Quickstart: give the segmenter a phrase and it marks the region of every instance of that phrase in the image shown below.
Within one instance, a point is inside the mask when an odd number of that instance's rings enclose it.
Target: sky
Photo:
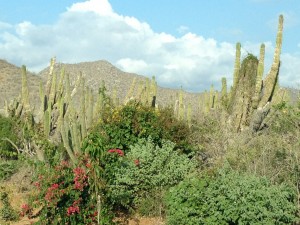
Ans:
[[[59,63],[73,63],[102,60],[108,61],[123,71],[136,73],[148,77],[155,76],[160,86],[172,88],[181,88],[193,92],[198,92],[209,89],[212,83],[219,90],[221,83],[221,78],[226,77],[229,84],[232,84],[236,42],[242,42],[242,58],[249,53],[259,56],[260,43],[266,43],[265,74],[269,71],[273,58],[276,37],[278,17],[283,13],[284,19],[283,41],[279,79],[281,86],[300,88],[300,0],[211,0],[207,1],[195,0],[89,0],[62,0],[52,1],[30,0],[12,0],[8,1],[0,0],[0,58],[18,66],[25,65],[31,72],[37,72],[49,65],[50,58],[55,57]]]

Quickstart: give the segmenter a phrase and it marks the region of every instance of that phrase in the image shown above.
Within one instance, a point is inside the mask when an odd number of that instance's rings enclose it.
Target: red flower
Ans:
[[[77,199],[79,200],[75,200],[72,205],[73,206],[70,206],[67,210],[67,215],[69,216],[80,212],[79,206],[78,206],[80,203],[82,199]]]
[[[32,207],[29,207],[31,206],[27,204],[23,204],[21,207],[20,217],[21,215],[22,217],[26,215],[31,216],[32,214]]]
[[[35,186],[39,189],[40,189],[40,183],[39,182],[35,182],[34,185]]]
[[[107,151],[109,152],[107,153],[116,153],[120,156],[124,156],[124,152],[122,150],[118,149],[111,149]]]
[[[74,179],[74,188],[78,190],[83,191],[83,188],[89,184],[86,182],[87,178],[87,176],[84,169],[83,169],[79,167],[78,167],[73,170],[75,176]]]
[[[56,184],[52,184],[51,189],[52,190],[54,190],[59,188],[59,184],[55,183]]]
[[[134,162],[135,165],[138,166],[139,166],[140,162],[139,159],[135,159]]]
[[[79,207],[77,206],[70,206],[67,210],[67,215],[69,216],[80,212]]]

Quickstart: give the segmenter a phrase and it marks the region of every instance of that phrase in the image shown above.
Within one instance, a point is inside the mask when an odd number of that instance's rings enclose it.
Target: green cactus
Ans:
[[[228,101],[227,88],[227,81],[225,77],[222,77],[222,82],[221,97],[221,105],[225,108],[227,108]]]
[[[184,99],[183,95],[184,95],[182,87],[181,88],[179,92],[178,107],[178,118],[179,120],[183,120],[184,118],[184,114],[185,110],[183,102],[183,97]]]
[[[265,50],[265,46],[266,45],[262,44],[260,50],[260,56],[257,71],[256,83],[255,90],[253,98],[253,109],[255,109],[259,106],[258,105],[260,98],[260,94],[262,86],[262,81],[264,70],[264,60]]]
[[[241,53],[241,45],[242,44],[238,43],[236,45],[236,51],[235,64],[234,68],[233,83],[233,89],[235,89],[237,85],[239,78],[240,63]]]
[[[228,109],[231,123],[237,131],[241,131],[249,127],[254,133],[260,127],[270,110],[269,104],[272,103],[272,99],[278,85],[278,78],[280,63],[280,55],[282,42],[283,20],[283,16],[280,14],[274,57],[273,63],[270,71],[262,83],[262,78],[264,70],[264,57],[265,47],[262,43],[260,51],[260,56],[259,60],[254,56],[250,54],[243,60],[241,67],[237,74],[237,69],[240,63],[236,60],[235,67],[233,87],[230,98],[230,103]],[[240,52],[240,43],[237,46],[237,59],[239,58]]]

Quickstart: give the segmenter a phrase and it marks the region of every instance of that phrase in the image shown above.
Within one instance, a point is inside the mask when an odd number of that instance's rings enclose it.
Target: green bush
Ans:
[[[191,148],[188,142],[190,131],[186,124],[177,120],[169,109],[157,109],[132,101],[125,105],[107,112],[104,116],[103,120],[94,128],[84,142],[83,147],[94,159],[99,158],[102,153],[110,149],[121,149],[126,153],[131,145],[135,144],[139,140],[137,139],[152,137],[153,142],[161,146],[162,139],[170,140],[176,144],[176,149],[181,149],[186,152],[190,152]]]
[[[179,225],[210,224],[290,224],[299,220],[296,215],[297,209],[295,204],[297,196],[295,190],[287,186],[281,185],[271,185],[269,181],[265,178],[261,178],[245,174],[243,175],[233,171],[223,169],[214,177],[209,177],[195,178],[181,182],[179,185],[171,189],[166,198],[167,210],[167,223],[171,225],[175,224]]]
[[[113,172],[115,177],[113,181],[110,185],[111,195],[113,199],[121,199],[125,197],[131,197],[135,206],[143,208],[144,214],[147,210],[142,202],[146,202],[142,199],[149,197],[149,193],[154,192],[159,196],[164,192],[164,190],[178,183],[182,180],[194,170],[196,166],[196,164],[194,160],[189,159],[187,155],[178,153],[178,152],[174,150],[176,144],[170,141],[163,140],[161,147],[155,144],[151,137],[147,139],[139,139],[137,143],[131,146],[130,150],[124,159],[123,166],[115,167]],[[162,198],[160,198],[155,200],[158,206],[162,204]],[[151,207],[148,210],[153,211]]]
[[[6,180],[12,176],[13,174],[17,172],[20,167],[21,164],[20,161],[16,160],[4,160],[6,161],[0,160],[0,181],[2,181]]]
[[[17,140],[17,136],[15,130],[15,124],[13,120],[9,118],[4,117],[0,115],[0,157],[3,158],[9,159],[12,158],[16,158],[17,155],[17,151],[14,147],[8,140],[12,141],[14,144]]]
[[[17,213],[12,207],[9,201],[8,194],[5,192],[1,192],[0,195],[0,200],[2,204],[2,208],[0,210],[0,219],[4,220],[5,221],[13,221],[17,219],[18,218],[18,214]]]

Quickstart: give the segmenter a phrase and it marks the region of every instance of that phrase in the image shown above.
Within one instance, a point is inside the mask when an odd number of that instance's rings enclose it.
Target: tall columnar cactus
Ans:
[[[151,89],[151,94],[150,99],[151,97],[150,101],[151,100],[150,102],[152,107],[155,107],[156,105],[157,89],[157,83],[155,79],[155,76],[152,76]]]
[[[22,101],[24,105],[25,112],[29,112],[31,111],[29,99],[29,93],[27,79],[27,71],[25,66],[23,64],[22,69],[22,96],[21,94],[22,98]]]
[[[179,92],[178,111],[178,118],[179,120],[183,120],[184,118],[184,112],[185,110],[183,102],[183,93],[184,95],[183,91],[182,86]]]
[[[278,77],[280,64],[280,57],[282,44],[283,26],[283,15],[280,15],[279,20],[277,36],[276,40],[276,44],[273,62],[271,68],[271,69],[266,77],[263,82],[263,86],[264,94],[261,100],[260,99],[259,107],[262,107],[266,105],[272,98],[274,91],[276,85],[278,81]]]
[[[238,131],[243,130],[249,126],[252,131],[257,131],[267,115],[269,111],[269,106],[272,101],[273,95],[274,97],[275,88],[278,84],[278,76],[280,64],[280,56],[282,41],[283,20],[283,16],[280,14],[276,45],[273,63],[270,71],[262,83],[262,79],[264,68],[264,58],[265,46],[261,45],[259,60],[251,54],[246,57],[243,61],[241,67],[238,72],[239,62],[236,60],[234,72],[234,83],[230,98],[230,103],[228,109],[230,115],[230,120],[234,128]],[[240,46],[238,43],[237,49],[236,59],[239,59],[240,51]]]
[[[214,85],[211,85],[210,91],[209,94],[209,108],[212,109],[215,107],[215,103],[216,97],[214,87]]]
[[[253,109],[256,109],[258,106],[260,95],[261,90],[262,86],[262,81],[264,70],[264,62],[265,50],[265,46],[266,45],[262,44],[260,50],[260,56],[257,71],[256,83],[255,90],[253,98]]]
[[[240,63],[241,53],[241,45],[242,44],[238,43],[236,45],[236,51],[235,64],[234,68],[233,83],[233,89],[235,89],[237,85],[239,78]]]
[[[227,81],[225,77],[222,77],[222,82],[221,97],[221,103],[223,107],[227,108],[228,101],[227,90]]]

